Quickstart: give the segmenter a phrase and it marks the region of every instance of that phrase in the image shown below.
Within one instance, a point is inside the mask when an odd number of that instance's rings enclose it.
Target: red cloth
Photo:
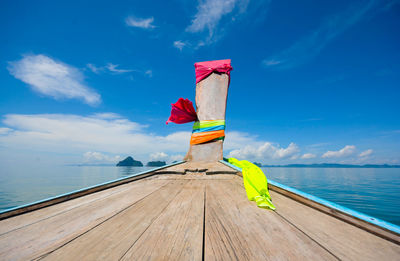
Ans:
[[[171,114],[169,118],[166,123],[167,124],[170,122],[175,122],[173,123],[181,124],[194,121],[197,121],[197,115],[191,101],[187,99],[179,98],[177,102],[173,105],[172,103]]]
[[[195,63],[196,83],[196,84],[214,72],[226,73],[229,77],[229,83],[230,81],[230,72],[233,68],[231,66],[231,62],[230,58],[225,60],[219,60],[213,61],[201,62]]]

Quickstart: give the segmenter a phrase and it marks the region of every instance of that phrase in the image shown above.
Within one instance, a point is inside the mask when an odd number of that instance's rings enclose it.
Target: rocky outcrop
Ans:
[[[143,166],[142,162],[135,160],[130,156],[127,157],[127,158],[119,162],[118,162],[116,166],[132,166],[141,167]]]

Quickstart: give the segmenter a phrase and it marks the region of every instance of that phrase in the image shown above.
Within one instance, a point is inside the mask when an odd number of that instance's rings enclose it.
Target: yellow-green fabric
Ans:
[[[198,121],[194,122],[193,129],[193,130],[197,130],[197,129],[213,127],[222,125],[225,126],[225,120],[207,120],[205,121]]]
[[[244,160],[240,161],[234,158],[229,158],[228,161],[229,163],[242,169],[243,178],[245,190],[246,190],[247,196],[250,201],[255,201],[258,207],[264,208],[268,208],[274,210],[275,210],[275,206],[272,204],[271,197],[268,191],[268,182],[266,177],[260,168],[254,164],[248,161]]]

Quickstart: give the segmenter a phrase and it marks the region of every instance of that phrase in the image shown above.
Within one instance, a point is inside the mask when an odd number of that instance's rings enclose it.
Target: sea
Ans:
[[[297,189],[321,198],[400,226],[400,168],[299,168],[269,167],[262,168],[268,179]],[[19,206],[87,187],[136,174],[152,169],[148,167],[85,166],[47,166],[41,165],[29,166],[21,165],[4,166],[0,171],[0,211]]]

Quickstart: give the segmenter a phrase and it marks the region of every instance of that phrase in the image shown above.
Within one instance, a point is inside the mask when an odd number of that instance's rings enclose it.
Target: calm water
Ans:
[[[400,225],[400,169],[381,169],[301,168],[263,168],[265,173],[269,179],[298,189],[308,193],[398,225]],[[141,172],[150,169],[145,167],[81,166],[28,166],[12,166],[0,171],[0,210],[6,209],[75,190]]]
[[[373,168],[262,168],[267,178],[288,186],[293,187],[302,191],[339,204],[341,205],[395,224],[400,225],[400,168],[385,169],[381,168],[371,169]]]

